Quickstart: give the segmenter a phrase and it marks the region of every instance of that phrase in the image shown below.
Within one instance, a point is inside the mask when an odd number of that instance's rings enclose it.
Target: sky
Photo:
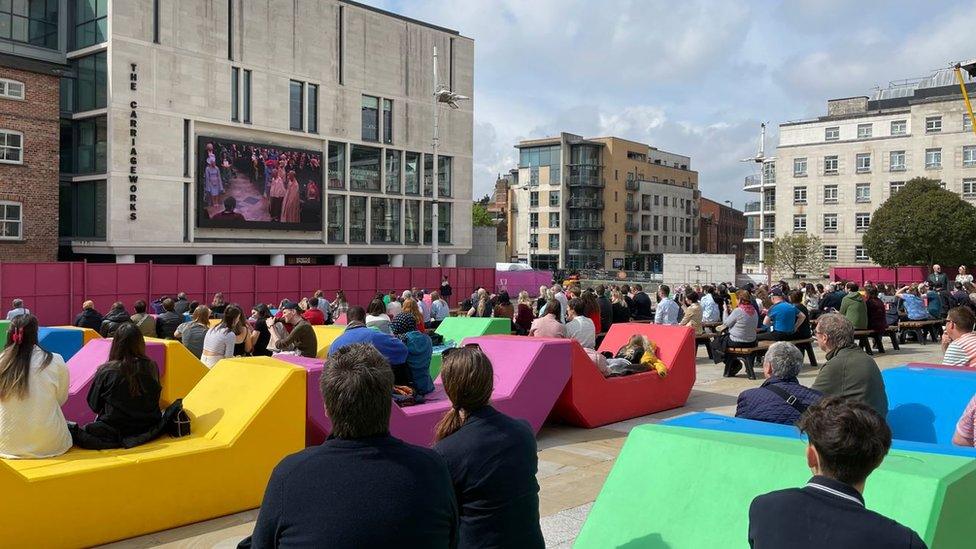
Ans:
[[[554,0],[360,0],[377,7],[455,30],[475,41],[473,197],[477,199],[491,191],[497,175],[517,166],[515,144],[520,140],[556,135],[561,131],[587,136],[618,136],[691,157],[704,196],[719,201],[731,200],[738,209],[756,196],[742,191],[743,178],[755,172],[755,165],[739,161],[757,154],[760,122],[768,122],[767,155],[774,155],[780,123],[824,115],[827,99],[868,94],[892,81],[925,76],[956,61],[976,57],[972,26],[976,1],[840,0],[756,1]]]

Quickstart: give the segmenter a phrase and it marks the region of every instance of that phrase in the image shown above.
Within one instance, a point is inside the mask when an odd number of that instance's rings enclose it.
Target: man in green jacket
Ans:
[[[826,354],[827,359],[811,388],[822,393],[826,396],[836,396],[861,401],[875,409],[883,417],[887,416],[888,402],[880,369],[872,358],[864,353],[854,342],[854,329],[852,323],[841,314],[831,313],[820,316],[814,335],[819,345]]]
[[[862,295],[858,292],[859,288],[857,284],[853,282],[849,282],[846,286],[848,292],[841,301],[840,314],[845,316],[853,325],[855,330],[862,330],[867,329],[868,323],[866,304]]]

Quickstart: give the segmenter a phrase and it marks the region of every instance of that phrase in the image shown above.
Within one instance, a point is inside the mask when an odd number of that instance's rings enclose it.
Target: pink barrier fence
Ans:
[[[551,271],[496,271],[494,277],[497,292],[506,291],[514,298],[520,291],[525,290],[532,296],[538,296],[540,286],[551,286],[553,276]]]
[[[104,313],[114,301],[121,301],[131,310],[132,303],[141,298],[149,302],[164,295],[174,296],[181,291],[186,292],[189,299],[209,303],[215,292],[223,292],[226,302],[236,302],[247,308],[256,303],[276,303],[285,298],[296,299],[322,289],[331,300],[337,290],[343,289],[349,303],[365,305],[376,292],[401,291],[415,287],[430,291],[439,288],[443,275],[447,275],[454,292],[449,302],[453,306],[470,295],[479,285],[494,291],[496,270],[469,268],[418,268],[307,266],[217,266],[138,264],[100,264],[81,262],[55,263],[0,263],[0,304],[5,312],[12,299],[19,298],[38,316],[42,325],[70,324],[86,299],[94,300],[98,309]]]
[[[886,268],[872,267],[832,267],[830,273],[830,279],[834,281],[852,281],[862,285],[865,281],[871,281],[875,283],[892,283],[900,285],[905,285],[924,281],[928,275],[930,269],[920,266],[909,266],[907,267]],[[954,279],[955,270],[943,272],[950,273],[949,280]]]

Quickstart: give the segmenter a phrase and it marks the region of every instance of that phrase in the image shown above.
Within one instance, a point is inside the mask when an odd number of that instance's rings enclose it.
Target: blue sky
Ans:
[[[452,29],[475,40],[475,100],[474,197],[489,193],[497,175],[516,165],[514,145],[519,139],[536,138],[566,131],[587,136],[613,135],[651,144],[662,149],[691,156],[704,195],[717,201],[732,200],[739,209],[750,196],[741,191],[743,177],[754,172],[754,167],[738,160],[755,155],[760,121],[770,122],[767,154],[775,150],[778,123],[823,115],[827,98],[866,95],[893,80],[924,76],[954,61],[976,57],[972,26],[976,10],[976,1],[837,0],[759,1],[551,0],[363,0],[369,4]]]

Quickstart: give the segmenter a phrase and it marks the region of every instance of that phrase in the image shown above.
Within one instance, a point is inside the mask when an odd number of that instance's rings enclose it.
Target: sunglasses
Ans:
[[[442,359],[446,358],[456,351],[462,348],[476,348],[480,350],[480,345],[476,343],[469,343],[459,347],[453,347],[445,349],[441,354]]]

